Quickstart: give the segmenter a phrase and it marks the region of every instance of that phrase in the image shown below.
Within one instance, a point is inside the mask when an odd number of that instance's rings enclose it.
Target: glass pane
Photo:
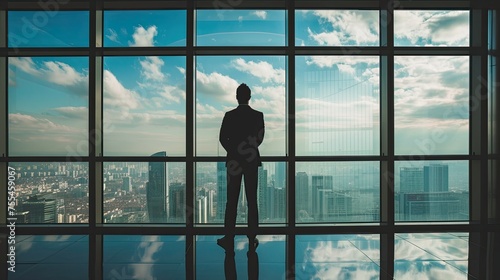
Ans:
[[[296,33],[295,46],[378,46],[380,41],[379,36],[379,12],[367,10],[299,10],[295,12],[295,23]]]
[[[297,155],[372,155],[379,154],[380,148],[380,117],[379,109],[380,105],[379,90],[379,57],[315,56],[297,56],[296,61],[296,149]]]
[[[8,88],[9,156],[39,156],[43,155],[58,156],[88,156],[88,58],[80,57],[9,57],[8,62]]]
[[[104,149],[105,155],[136,155],[147,156],[159,151],[166,151],[168,156],[185,156],[185,110],[186,106],[185,95],[185,57],[170,56],[162,57],[151,56],[153,57],[105,57],[103,78],[104,110]]]
[[[422,56],[400,56],[395,58],[395,69],[394,73],[395,95],[394,107],[395,123],[395,154],[419,155],[448,154],[467,154],[469,149],[469,57],[437,56],[432,57]]]
[[[285,56],[248,56],[242,57],[222,56],[216,57],[202,56],[196,58],[196,155],[213,155],[226,156],[226,152],[219,142],[219,133],[225,112],[237,107],[236,90],[241,83],[245,83],[251,88],[251,98],[249,104],[253,109],[263,112],[265,124],[265,134],[263,143],[259,148],[261,155],[285,155],[286,148],[285,139],[286,132],[285,119],[285,98],[286,94],[285,83]]]
[[[469,46],[469,11],[416,11],[394,10],[394,46]]]
[[[89,216],[88,179],[88,163],[50,162],[45,163],[37,162],[23,163],[11,162],[9,167],[14,168],[15,200],[16,223],[88,223]]]
[[[218,10],[200,10],[196,11],[196,45],[201,46],[284,46],[286,41],[285,32],[285,12],[281,10],[230,10],[216,9]]]
[[[245,236],[235,236],[234,245],[234,256],[231,252],[227,253],[222,248],[217,245],[217,239],[223,236],[218,236],[198,235],[196,238],[196,279],[285,279],[285,243],[286,237],[283,235],[258,235],[259,243],[258,249],[252,254],[248,249],[248,238]],[[236,274],[236,277],[225,277],[225,272],[232,275]]]
[[[399,161],[395,163],[395,209],[396,221],[468,221],[469,217],[469,165],[467,161]]]
[[[223,224],[224,220],[227,198],[227,170],[224,162],[219,162],[215,163],[196,163],[196,206],[195,219],[196,223],[216,223]],[[286,162],[264,162],[262,166],[258,168],[258,184],[257,199],[259,218],[259,223],[284,223],[286,215]],[[238,202],[237,213],[237,223],[246,225],[248,217],[247,203],[244,186],[244,176],[243,178]]]
[[[378,162],[296,162],[296,223],[337,222],[378,222],[380,219],[380,168]]]
[[[89,238],[85,235],[17,235],[15,239],[15,272],[8,272],[8,280],[14,280],[37,279],[42,280],[65,279],[85,280],[89,278],[88,274],[89,268]]]
[[[8,11],[8,47],[16,48],[21,47],[89,47],[89,12],[85,11],[51,11],[41,10],[39,11]],[[44,2],[40,2],[40,7],[45,8],[42,6],[48,3]]]
[[[379,279],[380,273],[380,236],[374,235],[298,235],[296,238],[296,256],[295,271],[296,279]]]
[[[104,184],[103,189],[103,214],[105,223],[185,223],[186,200],[185,195],[186,190],[185,167],[185,163],[180,163],[157,161],[159,162],[105,162],[103,168],[104,172],[103,177]],[[152,155],[152,157],[164,157],[166,152],[159,152]]]
[[[163,279],[167,274],[169,279],[186,279],[185,266],[185,236],[178,236],[164,235],[160,236],[154,235],[105,235],[103,243],[103,261],[102,265],[103,273],[103,279]]]
[[[408,234],[396,234],[395,239],[394,258],[395,256],[394,271],[394,279],[471,279],[468,276],[469,250],[469,233],[410,233]]]
[[[158,46],[186,46],[186,10],[165,10],[151,11],[145,10],[143,11],[104,11],[104,36],[103,38],[105,47],[135,47]]]

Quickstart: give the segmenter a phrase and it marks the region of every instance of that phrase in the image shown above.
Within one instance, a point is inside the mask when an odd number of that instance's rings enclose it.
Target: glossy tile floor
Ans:
[[[379,279],[381,274],[380,265],[380,235],[367,235],[302,235],[296,237],[296,262],[295,267],[296,279]],[[126,279],[185,279],[185,236],[108,235],[103,238],[103,279],[117,280]],[[395,254],[394,273],[395,279],[468,279],[468,233],[420,233],[416,234],[396,234],[395,239]],[[8,272],[8,280],[88,279],[88,267],[89,237],[84,235],[33,235],[16,237],[16,273]],[[287,274],[285,267],[285,249],[286,235],[265,236],[258,236],[260,243],[256,254],[260,279],[284,279]],[[196,279],[224,279],[225,251],[216,245],[217,236],[196,236]],[[248,242],[245,236],[237,236],[235,240],[234,266],[239,279],[247,279],[248,264],[247,260]]]

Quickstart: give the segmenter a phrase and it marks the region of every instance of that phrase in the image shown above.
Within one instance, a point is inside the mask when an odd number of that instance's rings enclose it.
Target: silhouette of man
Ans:
[[[217,240],[217,244],[226,250],[232,250],[234,247],[234,240],[238,198],[240,194],[242,177],[244,177],[244,182],[248,208],[248,226],[249,250],[255,250],[258,245],[258,241],[256,238],[256,233],[258,226],[257,187],[258,167],[262,165],[258,147],[262,143],[264,136],[264,120],[263,113],[255,110],[250,107],[248,103],[251,97],[251,90],[246,84],[242,83],[236,90],[236,98],[238,102],[238,107],[226,113],[223,119],[219,136],[219,140],[227,153],[226,163],[227,173],[227,200],[225,212],[225,219],[224,223],[226,231],[226,235],[222,238]]]

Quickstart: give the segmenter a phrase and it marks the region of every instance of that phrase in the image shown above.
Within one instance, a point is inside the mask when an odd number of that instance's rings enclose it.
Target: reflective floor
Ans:
[[[381,275],[380,264],[380,236],[375,234],[364,235],[304,235],[296,236],[296,262],[293,268],[297,279],[379,279]],[[103,240],[103,279],[185,279],[185,236],[106,235]],[[469,233],[416,233],[414,234],[399,234],[395,235],[394,270],[395,279],[468,279]],[[89,237],[84,235],[34,235],[16,237],[16,272],[8,272],[8,279],[38,280],[51,279],[88,279],[88,269]],[[251,272],[260,274],[258,279],[286,279],[285,257],[286,235],[270,235],[258,236],[260,243],[255,255],[248,255],[248,239],[244,236],[236,236],[235,241],[234,254],[227,255],[216,243],[218,236],[203,235],[196,237],[195,249],[196,279],[224,279],[229,265],[233,266],[238,279],[249,279],[248,266],[254,266],[249,259],[255,261],[256,268],[250,268]]]

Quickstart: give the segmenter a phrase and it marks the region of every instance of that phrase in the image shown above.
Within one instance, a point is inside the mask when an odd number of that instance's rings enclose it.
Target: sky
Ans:
[[[358,56],[347,54],[343,56],[295,56],[296,115],[295,113],[297,155],[379,155],[380,99],[380,65],[378,56]],[[104,155],[136,155],[147,156],[159,151],[166,151],[169,156],[185,156],[186,102],[186,62],[184,56],[126,57],[115,56],[103,58],[103,137]],[[47,155],[70,156],[87,154],[88,100],[89,65],[87,57],[12,57],[8,59],[9,133],[9,155]],[[395,56],[395,154],[466,154],[468,150],[468,130],[469,58],[465,56]],[[196,155],[226,155],[218,143],[218,133],[224,113],[236,106],[235,91],[239,83],[247,83],[253,91],[250,105],[265,114],[266,134],[261,150],[263,155],[286,156],[287,56],[197,56],[195,60],[195,144]],[[286,12],[277,10],[199,10],[197,15],[195,43],[199,46],[287,46]],[[295,46],[380,46],[379,11],[344,10],[298,10],[295,16]],[[185,11],[104,11],[103,47],[186,46],[186,35]],[[9,12],[8,46],[13,48],[36,47],[88,47],[88,12],[58,12],[47,16],[45,21],[36,11]],[[397,10],[394,17],[395,46],[469,46],[469,13],[465,11],[413,11]]]

